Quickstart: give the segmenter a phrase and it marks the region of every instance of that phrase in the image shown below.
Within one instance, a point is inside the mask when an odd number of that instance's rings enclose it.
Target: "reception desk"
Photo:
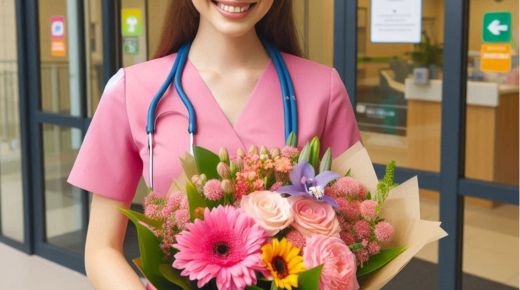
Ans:
[[[509,86],[486,82],[475,82],[469,81],[467,89],[466,144],[466,154],[465,165],[467,178],[476,179],[518,186],[518,166],[519,98],[518,87]],[[432,80],[426,85],[416,85],[413,79],[405,79],[405,98],[407,102],[407,138],[410,167],[432,171],[440,171],[440,130],[441,110],[442,80]],[[491,201],[475,200],[479,203],[487,205],[493,205]]]

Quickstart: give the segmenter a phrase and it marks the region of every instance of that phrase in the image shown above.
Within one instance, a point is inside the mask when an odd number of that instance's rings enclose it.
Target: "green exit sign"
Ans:
[[[511,12],[489,12],[484,14],[483,25],[483,41],[488,42],[499,43],[510,42],[511,38],[511,18],[512,20]]]

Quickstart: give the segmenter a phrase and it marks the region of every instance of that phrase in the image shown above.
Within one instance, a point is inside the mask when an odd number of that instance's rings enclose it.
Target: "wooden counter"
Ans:
[[[519,102],[518,87],[499,86],[493,83],[468,82],[467,104],[466,153],[465,167],[466,177],[476,179],[518,186],[519,110]],[[434,80],[428,85],[422,86],[413,84],[413,80],[407,78],[406,82],[405,97],[407,101],[407,134],[409,161],[409,167],[432,171],[440,171],[440,135],[441,105],[440,101],[442,88],[442,81]],[[470,198],[478,203],[483,205],[492,206],[494,202]]]

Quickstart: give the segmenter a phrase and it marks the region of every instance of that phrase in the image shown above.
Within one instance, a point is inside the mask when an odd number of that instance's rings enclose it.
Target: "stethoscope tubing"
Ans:
[[[178,51],[173,65],[166,79],[158,91],[154,96],[148,110],[146,131],[148,138],[149,162],[149,181],[151,189],[154,190],[153,171],[153,135],[155,132],[155,116],[158,104],[169,86],[173,84],[180,98],[188,112],[189,121],[188,132],[190,136],[190,154],[193,155],[194,139],[194,135],[197,131],[196,112],[182,85],[182,76],[186,64],[191,44],[190,42],[181,46]],[[263,41],[265,46],[277,72],[279,78],[283,100],[284,120],[284,131],[286,141],[292,133],[298,134],[298,119],[295,92],[290,74],[279,50],[267,41]]]

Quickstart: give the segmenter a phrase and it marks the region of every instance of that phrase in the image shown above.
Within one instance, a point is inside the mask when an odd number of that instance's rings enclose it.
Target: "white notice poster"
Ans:
[[[422,0],[371,0],[371,41],[382,43],[419,43],[421,40],[421,5]]]

